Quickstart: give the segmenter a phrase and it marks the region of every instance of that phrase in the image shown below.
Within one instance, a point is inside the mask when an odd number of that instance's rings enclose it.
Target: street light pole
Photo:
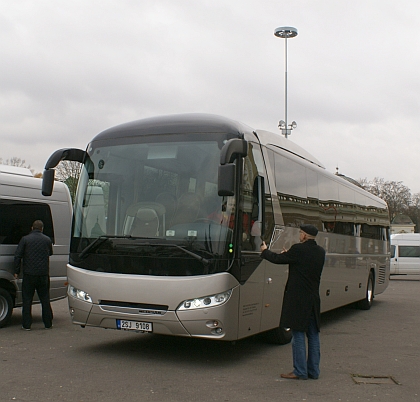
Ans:
[[[287,43],[287,39],[292,38],[298,35],[297,29],[293,27],[280,27],[275,29],[274,34],[277,38],[278,37],[285,39],[285,121],[281,120],[279,123],[279,127],[286,139],[291,133],[292,129],[296,128],[297,124],[294,120],[289,126],[288,123],[287,118],[288,112],[288,102],[287,104],[288,96],[287,78],[288,70],[288,62],[287,55],[288,57]]]

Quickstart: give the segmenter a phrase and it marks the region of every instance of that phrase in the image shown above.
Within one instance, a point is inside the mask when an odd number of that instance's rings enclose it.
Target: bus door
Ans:
[[[241,213],[249,217],[245,220],[250,224],[243,227],[243,237],[242,252],[241,283],[244,283],[241,289],[241,307],[243,311],[239,311],[239,336],[247,334],[252,331],[252,327],[258,326],[258,332],[277,327],[280,319],[284,288],[283,273],[275,266],[260,258],[260,246],[263,240],[269,244],[274,232],[274,217],[272,199],[263,158],[259,144],[249,143],[248,155],[245,159],[241,199]]]

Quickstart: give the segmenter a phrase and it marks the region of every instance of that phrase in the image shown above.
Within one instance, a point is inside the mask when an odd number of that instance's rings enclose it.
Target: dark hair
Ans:
[[[37,220],[33,222],[32,227],[35,230],[40,230],[42,231],[44,227],[44,225],[42,221],[41,220]]]

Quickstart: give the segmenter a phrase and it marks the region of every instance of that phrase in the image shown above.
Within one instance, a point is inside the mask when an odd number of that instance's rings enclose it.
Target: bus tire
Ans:
[[[369,274],[366,291],[365,298],[356,303],[357,308],[361,309],[362,310],[369,310],[371,307],[373,302],[374,294],[374,276],[372,272],[369,273]]]
[[[1,328],[7,325],[9,321],[12,314],[13,308],[13,300],[10,294],[6,289],[0,288],[0,328]]]
[[[282,345],[290,343],[290,342],[292,338],[292,331],[289,329],[284,328],[280,327],[278,327],[264,333],[264,340],[269,343],[273,344]]]

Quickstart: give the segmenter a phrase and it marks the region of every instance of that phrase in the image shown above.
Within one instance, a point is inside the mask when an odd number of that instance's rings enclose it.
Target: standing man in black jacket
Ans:
[[[22,295],[23,304],[22,311],[22,329],[30,331],[32,322],[31,308],[34,294],[36,290],[42,306],[42,317],[45,328],[48,329],[52,328],[52,312],[50,303],[49,288],[49,257],[53,254],[52,243],[50,238],[42,233],[44,225],[42,221],[37,220],[33,223],[31,233],[21,239],[15,253],[14,261],[15,267],[15,277],[17,280],[22,264],[23,268]],[[23,258],[23,264],[21,263]]]
[[[292,330],[293,336],[292,340],[293,360],[294,370],[287,374],[281,374],[281,378],[294,379],[315,379],[319,378],[320,348],[319,334],[320,326],[320,302],[319,289],[321,276],[325,259],[325,250],[316,243],[315,238],[318,232],[317,228],[312,225],[301,225],[300,230],[300,243],[294,244],[288,251],[284,250],[280,255],[267,249],[265,242],[261,245],[262,258],[277,264],[289,264],[289,274],[284,296],[281,326]],[[308,340],[308,354],[306,357],[306,347],[305,334]]]

